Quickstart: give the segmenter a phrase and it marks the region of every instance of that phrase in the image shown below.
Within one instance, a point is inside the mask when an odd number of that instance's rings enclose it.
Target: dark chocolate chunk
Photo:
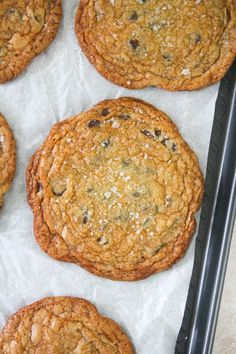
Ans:
[[[227,23],[229,23],[231,19],[231,15],[230,10],[228,7],[226,10],[226,17]]]
[[[53,194],[56,196],[62,196],[66,190],[66,186],[65,189],[61,190],[62,191],[58,191],[54,189],[53,190]]]
[[[7,14],[14,14],[17,10],[15,8],[11,8],[7,10],[6,13]]]
[[[97,241],[100,245],[104,245],[108,244],[108,242],[104,236],[102,236],[98,238]]]
[[[150,138],[154,138],[153,134],[149,131],[146,129],[145,129],[141,131],[141,133]]]
[[[145,206],[141,211],[143,212],[147,212],[150,208],[149,206]]]
[[[148,217],[149,218],[145,219],[143,226],[145,226],[149,223],[151,219]]]
[[[106,229],[107,225],[108,224],[104,224],[100,226],[99,229],[100,231],[104,231]]]
[[[92,188],[88,188],[87,192],[90,193],[91,193],[95,190]]]
[[[171,56],[170,54],[166,53],[162,55],[164,56],[163,57],[166,61],[170,62],[172,57]]]
[[[161,22],[156,22],[158,21],[150,23],[149,24],[148,26],[151,30],[156,31],[157,31],[162,28],[165,27],[165,23]]]
[[[23,19],[23,15],[21,11],[20,11],[15,8],[11,8],[9,9],[5,12],[6,16],[13,16],[11,15],[18,17],[18,19],[22,20]],[[34,17],[36,17],[35,14]]]
[[[161,130],[155,129],[154,132],[155,132],[155,136],[159,137],[161,134]]]
[[[109,148],[108,147],[110,144],[110,139],[107,139],[105,140],[100,144],[105,148]]]
[[[37,186],[36,189],[37,193],[41,191],[43,188],[42,183],[41,182],[37,182]]]
[[[119,119],[124,120],[129,120],[130,119],[130,115],[126,114],[122,114],[118,116]]]
[[[201,35],[200,34],[196,34],[195,37],[195,42],[196,44],[200,42],[201,40]]]
[[[129,42],[133,49],[136,50],[139,46],[140,45],[138,40],[136,39],[131,39]]]
[[[137,21],[138,17],[138,15],[136,11],[133,11],[129,18],[130,21]]]
[[[123,166],[129,166],[130,164],[131,163],[127,160],[123,160],[122,162]]]
[[[43,18],[39,15],[34,15],[35,20],[39,23],[41,23],[42,19]]]
[[[59,196],[59,197],[63,195],[67,188],[66,181],[63,179],[56,179],[51,181],[51,185],[52,191],[55,196]]]
[[[154,256],[155,255],[166,245],[164,244],[160,245],[154,252]]]
[[[102,116],[106,116],[110,114],[108,113],[110,113],[108,108],[106,108],[102,110],[101,114]]]
[[[160,142],[165,146],[166,146],[166,142],[170,140],[169,138],[165,138]]]
[[[177,146],[174,142],[172,145],[172,151],[175,152],[177,151]]]
[[[132,195],[136,198],[140,197],[141,195],[141,193],[137,191],[135,191]]]
[[[154,215],[155,215],[159,212],[159,208],[158,205],[155,205],[154,208]]]
[[[83,224],[87,224],[88,220],[88,216],[86,214],[83,219]]]
[[[90,128],[95,127],[99,127],[101,123],[99,120],[94,119],[92,120],[88,123],[88,127]]]
[[[128,222],[129,218],[129,214],[127,213],[123,214],[122,214],[114,217],[115,222],[116,221],[119,221],[124,223]]]
[[[170,196],[168,196],[165,198],[165,202],[167,207],[171,206],[172,202],[172,197]]]

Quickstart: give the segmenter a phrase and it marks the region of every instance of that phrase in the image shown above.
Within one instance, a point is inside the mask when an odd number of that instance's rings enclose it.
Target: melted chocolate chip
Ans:
[[[106,116],[110,114],[108,113],[110,113],[108,108],[106,108],[102,110],[101,114],[102,116]]]
[[[130,21],[137,21],[138,17],[138,15],[136,11],[133,11],[129,18]]]
[[[200,34],[196,34],[195,37],[195,42],[196,44],[200,42],[201,40],[201,35]]]
[[[129,42],[133,49],[136,50],[139,46],[140,45],[138,40],[136,39],[131,39]]]
[[[92,120],[88,123],[88,127],[90,128],[95,127],[99,127],[101,123],[99,120],[94,119]]]
[[[91,193],[95,190],[92,188],[88,188],[87,191],[89,193]]]
[[[141,133],[150,138],[154,138],[153,134],[149,131],[146,129],[145,129],[141,131]]]
[[[124,120],[129,120],[130,119],[130,115],[126,114],[122,114],[118,116],[119,119]]]

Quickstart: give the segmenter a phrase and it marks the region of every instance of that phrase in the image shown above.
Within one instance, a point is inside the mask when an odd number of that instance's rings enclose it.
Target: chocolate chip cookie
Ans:
[[[102,317],[94,306],[84,299],[68,297],[49,297],[34,303],[20,310],[9,319],[4,329],[0,334],[0,352],[3,354],[43,353],[60,354],[84,354],[88,353],[99,354],[135,354],[131,343],[118,324],[108,318]]]
[[[114,100],[106,100],[86,112],[56,124],[43,144],[31,159],[26,176],[27,182],[28,200],[34,212],[34,229],[37,242],[46,253],[55,259],[76,263],[97,275],[113,279],[126,280],[138,280],[170,267],[185,253],[195,229],[194,215],[200,206],[203,190],[203,178],[195,155],[181,137],[176,127],[166,115],[145,102],[131,98],[122,98]]]
[[[0,113],[0,209],[3,204],[3,195],[7,192],[10,187],[15,171],[16,159],[15,142],[12,131],[3,116]]]
[[[236,50],[236,6],[235,1],[229,0],[208,1],[198,0],[112,0],[96,0],[80,0],[75,22],[75,29],[80,45],[88,59],[102,75],[112,82],[125,87],[135,89],[151,86],[156,86],[170,90],[192,90],[209,85],[221,79],[235,58]]]
[[[2,0],[0,3],[0,83],[3,83],[13,78],[22,72],[35,56],[47,48],[54,38],[59,26],[61,15],[61,0]]]

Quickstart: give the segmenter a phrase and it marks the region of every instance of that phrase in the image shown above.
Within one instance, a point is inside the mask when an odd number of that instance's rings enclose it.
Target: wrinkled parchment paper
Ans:
[[[5,116],[13,129],[17,143],[17,171],[12,188],[5,198],[5,204],[0,213],[0,329],[3,326],[8,316],[24,306],[42,297],[54,295],[67,295],[83,297],[93,302],[103,314],[110,317],[122,325],[131,338],[138,354],[173,354],[177,335],[182,319],[193,264],[194,240],[184,259],[171,269],[142,281],[128,283],[111,281],[97,277],[74,265],[55,261],[42,252],[35,242],[33,234],[33,218],[32,213],[26,201],[25,184],[25,170],[30,157],[45,139],[52,125],[58,121],[87,109],[105,98],[116,98],[122,96],[133,96],[145,100],[170,115],[185,139],[198,155],[202,169],[205,172],[215,102],[218,90],[218,84],[199,91],[171,93],[160,89],[128,90],[112,84],[99,75],[86,59],[79,46],[74,31],[74,21],[78,0],[64,0],[64,11],[62,23],[58,35],[50,48],[36,58],[23,74],[13,81],[0,86],[0,110]]]

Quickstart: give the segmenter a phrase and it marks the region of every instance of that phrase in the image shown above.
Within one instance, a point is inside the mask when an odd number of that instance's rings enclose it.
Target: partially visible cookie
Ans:
[[[84,299],[68,297],[49,297],[41,300],[21,309],[17,313],[10,317],[6,325],[0,335],[0,354],[34,354],[89,354],[134,354],[134,350],[130,341],[118,324],[108,318],[101,316],[94,305]]]
[[[32,158],[27,169],[26,179],[28,199],[34,214],[34,229],[36,240],[44,251],[53,258],[64,261],[77,263],[94,274],[113,279],[126,280],[135,280],[144,278],[154,273],[168,268],[184,255],[195,229],[195,220],[194,215],[200,206],[203,192],[203,178],[195,155],[181,137],[176,127],[165,114],[145,102],[131,98],[122,98],[104,101],[88,111],[56,124],[41,147]]]
[[[15,141],[11,129],[4,118],[0,113],[0,208],[3,203],[3,195],[7,192],[10,187],[15,172],[16,160]]]
[[[234,60],[236,52],[236,5],[234,0],[205,1],[197,0],[182,1],[178,0],[134,0],[106,1],[80,0],[75,22],[75,30],[81,47],[88,59],[105,78],[119,85],[129,88],[136,89],[151,86],[155,86],[170,90],[192,90],[209,85],[221,79]]]
[[[22,72],[35,56],[47,48],[54,38],[57,32],[60,22],[62,9],[61,8],[61,0],[23,0],[19,1],[13,0],[2,0],[0,3],[0,84],[12,79]]]

